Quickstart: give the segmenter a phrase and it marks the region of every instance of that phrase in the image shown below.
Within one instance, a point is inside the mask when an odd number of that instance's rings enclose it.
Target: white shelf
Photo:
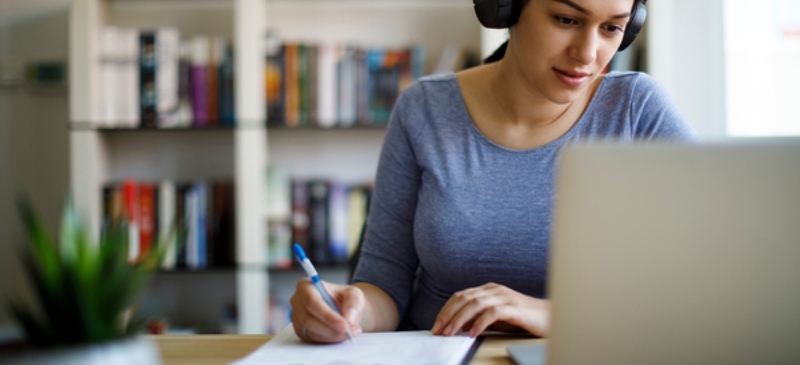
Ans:
[[[266,263],[264,244],[266,238],[263,222],[264,182],[267,155],[264,122],[263,64],[260,51],[264,20],[263,0],[210,1],[206,0],[176,1],[130,1],[72,0],[70,11],[70,51],[71,167],[73,195],[80,213],[88,218],[93,234],[98,235],[100,231],[101,208],[100,193],[104,183],[131,176],[137,179],[170,179],[227,178],[235,180],[237,216],[236,229],[237,272],[236,289],[240,333],[264,333],[267,324],[265,319],[267,270],[251,270]],[[235,106],[237,114],[237,127],[232,130],[198,131],[103,131],[85,127],[100,123],[99,105],[101,92],[99,36],[106,25],[144,29],[162,26],[176,26],[184,37],[199,35],[221,35],[233,42],[235,49]]]

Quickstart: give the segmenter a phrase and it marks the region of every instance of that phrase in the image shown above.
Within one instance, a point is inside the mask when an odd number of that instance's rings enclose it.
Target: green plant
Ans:
[[[137,332],[144,321],[125,321],[125,314],[144,289],[151,269],[156,267],[164,252],[165,244],[158,244],[136,263],[128,263],[128,230],[124,224],[111,227],[103,233],[99,243],[92,242],[71,204],[67,204],[63,212],[60,235],[60,243],[58,247],[48,234],[27,199],[18,199],[18,208],[31,245],[23,246],[22,263],[30,281],[39,308],[24,307],[19,301],[11,302],[11,312],[26,334],[28,344],[37,347],[63,346],[99,342],[121,338]]]

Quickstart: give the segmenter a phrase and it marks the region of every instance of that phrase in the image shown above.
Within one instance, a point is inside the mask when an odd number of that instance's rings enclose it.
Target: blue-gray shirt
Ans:
[[[371,283],[386,291],[395,302],[401,321],[399,329],[431,329],[439,310],[455,292],[493,282],[533,297],[544,298],[547,273],[554,177],[559,149],[570,141],[581,140],[648,141],[652,140],[695,141],[699,139],[652,77],[642,73],[626,72],[606,75],[582,116],[566,134],[545,146],[529,150],[512,150],[492,142],[477,129],[469,116],[454,73],[435,75],[419,79],[401,94],[392,113],[380,158],[361,256],[353,280]]]

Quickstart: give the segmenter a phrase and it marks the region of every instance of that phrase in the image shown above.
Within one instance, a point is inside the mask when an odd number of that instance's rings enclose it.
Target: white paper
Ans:
[[[476,339],[465,336],[435,336],[429,331],[415,331],[364,333],[352,340],[337,344],[310,344],[302,342],[295,334],[290,324],[271,340],[244,358],[230,365],[240,365],[270,364],[281,365],[301,365],[305,364],[350,365],[398,364],[409,365],[452,365],[460,364]]]

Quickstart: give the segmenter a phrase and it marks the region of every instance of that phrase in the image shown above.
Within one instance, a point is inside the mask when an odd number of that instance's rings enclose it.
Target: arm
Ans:
[[[328,307],[307,279],[300,280],[291,301],[293,326],[298,336],[306,342],[340,342],[346,340],[345,332],[349,325],[354,337],[364,331],[391,331],[396,329],[410,298],[418,262],[413,243],[413,222],[420,177],[420,173],[406,129],[402,122],[403,116],[409,107],[407,92],[403,93],[393,111],[382,150],[365,235],[358,266],[354,274],[354,285],[338,285],[324,283],[343,315],[339,315]]]

